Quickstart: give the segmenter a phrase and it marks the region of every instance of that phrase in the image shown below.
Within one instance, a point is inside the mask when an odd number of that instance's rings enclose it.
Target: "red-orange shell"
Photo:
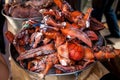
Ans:
[[[78,61],[82,59],[84,55],[84,49],[82,45],[79,45],[74,43],[70,43],[68,44],[69,58],[73,60]]]

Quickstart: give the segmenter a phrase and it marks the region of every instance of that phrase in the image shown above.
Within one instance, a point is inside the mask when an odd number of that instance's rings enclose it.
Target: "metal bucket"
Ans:
[[[11,25],[8,25],[8,30],[12,32],[13,34],[17,34],[22,28],[22,23],[25,21],[32,20],[41,21],[42,20],[42,16],[38,17],[30,18],[17,18],[11,17],[5,14],[3,9],[1,12],[4,17],[5,15],[5,17],[9,23]]]
[[[30,71],[26,69],[21,66],[20,65],[18,61],[16,61],[16,59],[19,55],[15,48],[11,43],[9,46],[9,51],[11,58],[15,65],[14,67],[19,69],[19,73],[17,74],[21,74],[21,77],[23,77],[21,73],[25,73],[23,74],[26,75],[27,78],[30,78],[27,80],[40,80],[40,78],[39,73],[33,72]],[[44,80],[49,80],[50,77],[54,77],[52,78],[56,77],[57,79],[54,80],[58,80],[58,78],[63,77],[68,77],[68,76],[72,78],[71,80],[75,80],[73,79],[78,80],[78,77],[81,72],[88,69],[89,68],[96,64],[96,62],[92,63],[94,64],[91,64],[85,68],[74,72],[69,73],[57,74],[53,73],[56,72],[54,70],[50,70],[48,74],[46,76]],[[28,79],[23,78],[26,80]]]
[[[40,77],[39,73],[34,72],[27,70],[27,68],[22,67],[18,61],[16,60],[19,55],[15,48],[13,44],[10,44],[9,47],[9,53],[11,57],[11,58],[15,64],[15,66],[17,66],[20,70],[26,74],[27,74],[27,77],[28,75],[31,79],[29,80],[39,80],[40,78]],[[55,69],[54,68],[50,70],[46,76],[45,77],[45,78],[49,76],[63,76],[61,77],[66,76],[71,75],[69,77],[73,76],[77,79],[74,80],[78,80],[77,77],[78,79],[78,74],[89,68],[91,67],[89,66],[93,66],[96,62],[92,64],[87,66],[84,68],[80,70],[73,72],[67,73],[57,74],[55,73]],[[98,32],[97,33],[97,34],[101,42],[101,38],[103,42],[102,43],[100,42],[98,43],[102,45],[99,46],[102,46],[106,45],[105,42],[105,41],[102,35]],[[28,62],[26,60],[23,62]],[[27,80],[25,79],[20,79],[23,80]],[[49,80],[48,78],[47,80]]]
[[[33,72],[26,69],[22,67],[18,61],[16,60],[19,55],[15,48],[13,44],[10,44],[9,47],[9,53],[13,62],[14,62],[15,66],[19,68],[17,69],[20,69],[21,72],[19,74],[23,75],[24,74],[20,74],[24,72],[29,78],[30,79],[20,79],[23,80],[40,80],[40,76],[39,73]],[[54,70],[55,69],[51,69],[45,77],[45,80],[62,80],[60,79],[58,78],[69,76],[71,80],[75,80],[73,79],[78,80],[78,77],[80,73],[94,66],[94,63],[95,65],[97,61],[95,61],[95,62],[80,70],[74,72],[68,73],[56,74]],[[99,46],[105,46],[106,44],[104,37],[99,33],[96,34],[98,35],[101,41],[102,38],[103,42],[104,43],[98,43],[102,45]],[[56,78],[58,79],[53,79],[54,76],[58,77]],[[52,79],[49,78],[53,77],[52,78]]]

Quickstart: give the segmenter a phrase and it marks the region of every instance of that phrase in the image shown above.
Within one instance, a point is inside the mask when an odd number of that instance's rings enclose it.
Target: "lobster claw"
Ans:
[[[99,39],[97,35],[94,31],[88,30],[84,32],[88,35],[88,36],[90,39],[91,40],[98,40]]]
[[[17,43],[14,41],[15,37],[15,36],[12,32],[8,31],[5,33],[6,37],[10,43],[12,43],[18,52],[20,54],[26,50],[23,48],[23,46],[19,46],[15,44]]]
[[[62,0],[54,0],[54,3],[62,10],[63,3]]]
[[[13,43],[14,37],[15,39],[15,35],[9,31],[8,30],[5,34],[10,43]]]
[[[120,49],[115,49],[114,47],[110,46],[103,46],[101,50],[97,52],[94,53],[94,57],[95,55],[96,59],[101,60],[102,59],[106,59],[115,58],[116,56],[120,56]]]
[[[54,2],[60,9],[61,10],[64,12],[65,10],[65,12],[68,11],[68,12],[73,10],[69,4],[67,4],[69,3],[63,0],[54,0]]]
[[[84,20],[87,20],[85,21],[89,20],[90,16],[91,13],[93,9],[92,8],[88,8],[84,17]]]
[[[80,30],[75,28],[72,28],[70,24],[68,22],[66,28],[62,29],[61,30],[63,34],[68,35],[72,37],[73,36],[77,38],[86,44],[90,47],[92,47],[92,43],[90,39],[87,35],[87,34]]]
[[[94,18],[90,18],[90,27],[88,27],[92,30],[97,31],[104,29],[105,27],[103,24]]]
[[[18,60],[22,60],[31,58],[36,57],[41,55],[50,54],[54,52],[55,52],[54,47],[55,46],[51,43],[46,45],[45,45],[37,48],[28,50],[22,53],[20,53],[22,54],[18,56],[17,59]]]
[[[45,64],[41,63],[43,62],[39,60],[35,60],[28,62],[28,70],[32,71],[36,71],[37,70],[41,71],[45,69]],[[34,65],[34,66],[33,67],[33,65]]]

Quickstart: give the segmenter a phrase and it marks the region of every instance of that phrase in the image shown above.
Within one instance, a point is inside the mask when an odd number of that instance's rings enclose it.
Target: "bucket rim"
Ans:
[[[18,18],[9,16],[5,14],[4,9],[2,9],[1,12],[3,16],[11,18],[17,20],[28,20],[32,19],[30,20],[40,18],[43,16],[39,17],[27,18]]]

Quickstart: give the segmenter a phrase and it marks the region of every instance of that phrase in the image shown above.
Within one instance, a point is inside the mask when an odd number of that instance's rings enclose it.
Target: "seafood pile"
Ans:
[[[39,13],[39,9],[49,7],[53,7],[54,6],[53,1],[54,0],[31,0],[27,1],[29,0],[25,0],[21,2],[14,2],[6,4],[5,3],[4,10],[5,14],[12,17],[17,18],[28,18],[41,17],[41,14]]]
[[[116,56],[120,55],[120,49],[115,49],[114,47],[110,46],[106,46],[104,42],[104,38],[100,35],[99,31],[103,29],[105,29],[104,28],[103,24],[98,21],[90,16],[92,9],[88,8],[85,13],[83,13],[79,11],[74,11],[70,5],[65,1],[61,0],[54,0],[54,2],[58,8],[56,9],[46,9],[48,8],[41,9],[38,11],[42,14],[43,18],[42,22],[38,22],[34,20],[25,21],[23,24],[23,29],[16,35],[14,35],[9,31],[6,32],[6,36],[10,43],[12,43],[17,51],[19,55],[16,59],[20,64],[22,67],[27,69],[27,70],[39,73],[42,79],[48,73],[50,69],[54,68],[55,70],[55,74],[59,74],[66,73],[74,72],[80,70],[93,63],[97,60],[104,59],[114,58]]]

